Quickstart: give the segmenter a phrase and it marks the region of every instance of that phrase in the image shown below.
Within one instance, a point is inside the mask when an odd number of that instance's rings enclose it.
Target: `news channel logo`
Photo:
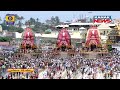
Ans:
[[[95,16],[92,18],[97,19],[112,19],[112,17],[110,16]]]
[[[15,21],[15,15],[13,14],[7,14],[5,18],[7,26],[8,25],[14,25]]]
[[[110,16],[94,16],[93,18],[93,22],[96,23],[111,23],[112,21],[112,17]]]

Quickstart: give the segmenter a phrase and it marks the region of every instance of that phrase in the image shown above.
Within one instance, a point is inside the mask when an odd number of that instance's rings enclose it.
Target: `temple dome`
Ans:
[[[28,38],[35,37],[35,35],[31,28],[25,28],[25,30],[22,34],[23,37],[27,38],[30,37]]]
[[[71,37],[68,31],[69,30],[66,30],[65,28],[61,30],[58,35],[57,42],[57,46],[60,47],[63,45],[65,45],[67,47],[71,46]]]
[[[21,48],[25,48],[23,49],[27,48],[25,49],[30,48],[35,49],[36,48],[35,41],[35,35],[31,28],[27,27],[27,29],[26,27],[23,33],[22,32],[22,37]]]
[[[92,26],[94,27],[90,27],[90,29],[88,29],[86,40],[86,47],[88,47],[92,44],[94,44],[98,47],[101,46],[100,33],[98,29],[96,28],[98,27]]]

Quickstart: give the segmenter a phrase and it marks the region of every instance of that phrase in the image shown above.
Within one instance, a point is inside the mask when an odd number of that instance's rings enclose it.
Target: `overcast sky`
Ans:
[[[75,18],[80,18],[80,16],[83,17],[81,16],[86,17],[86,16],[93,17],[95,15],[107,15],[112,16],[112,19],[116,18],[120,18],[120,11],[90,11],[91,12],[93,13],[89,13],[89,11],[6,11],[0,11],[0,16],[2,19],[3,20],[4,19],[6,14],[19,14],[17,15],[22,16],[26,19],[24,20],[27,20],[31,17],[35,18],[39,18],[40,21],[43,22],[47,19],[49,19],[53,16],[60,16],[58,17],[62,20],[60,21],[64,21],[69,20],[69,21],[74,19]]]

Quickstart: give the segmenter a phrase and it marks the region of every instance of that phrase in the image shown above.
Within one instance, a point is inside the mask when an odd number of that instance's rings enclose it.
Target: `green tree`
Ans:
[[[7,26],[6,21],[5,19],[2,24],[2,25]]]
[[[60,24],[60,20],[58,16],[54,16],[56,17],[52,16],[50,21],[48,22],[52,23],[50,24],[54,26]]]
[[[15,23],[18,24],[19,18],[20,18],[17,13],[16,15],[15,13]]]
[[[24,31],[23,28],[12,26],[8,26],[8,29],[6,29],[10,32],[19,32],[20,33]]]
[[[36,22],[35,27],[34,25],[33,31],[38,32],[40,31],[41,23],[40,22]]]
[[[36,21],[39,22],[39,19],[37,17]]]
[[[94,19],[90,18],[90,22],[93,22],[93,20]]]
[[[1,17],[0,16],[0,21],[2,21]]]
[[[20,20],[18,23],[19,27],[22,27],[22,24]]]
[[[24,18],[22,15],[19,20],[20,20],[22,26],[23,23],[21,22],[25,19]]]
[[[51,20],[46,19],[48,20],[45,21],[47,25],[51,25],[51,23],[52,25]]]
[[[34,18],[31,17],[30,20],[30,25],[35,25],[36,22]]]
[[[1,25],[3,30],[8,30],[8,26],[7,26],[5,21],[3,21],[3,23]]]
[[[55,25],[56,25],[60,24],[60,20],[58,16],[56,16],[55,19]]]
[[[55,19],[52,15],[51,20],[52,25],[55,25],[56,20]]]
[[[24,20],[24,17],[23,16],[19,16],[18,19],[18,24],[21,29],[22,26],[22,20]]]
[[[30,25],[30,21],[28,20],[29,21],[25,21],[25,25]]]
[[[22,20],[24,20],[24,17],[22,16],[20,16],[16,14],[15,17],[15,23],[19,25],[20,28],[22,25]]]
[[[16,32],[17,28],[14,26],[9,26],[8,29],[9,32]]]
[[[9,42],[13,39],[11,37],[0,37],[0,42]]]
[[[22,28],[17,28],[17,31],[15,31],[21,33],[25,30]]]
[[[106,46],[108,47],[108,51],[112,51],[112,45],[111,45]]]

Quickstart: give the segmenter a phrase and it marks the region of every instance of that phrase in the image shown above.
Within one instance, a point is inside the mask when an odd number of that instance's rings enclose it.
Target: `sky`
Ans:
[[[112,19],[119,18],[120,18],[120,11],[0,11],[0,16],[2,20],[4,19],[6,14],[18,14],[19,16],[23,16],[25,18],[24,21],[26,20],[30,20],[28,19],[32,17],[35,18],[40,18],[38,19],[42,22],[45,22],[45,20],[49,19],[53,16],[59,16],[60,20],[63,22],[67,21],[65,20],[70,20],[68,21],[75,19],[76,18],[80,18],[80,15],[82,17],[83,16],[84,17],[89,16],[87,17],[92,17],[96,15],[101,15],[105,16],[103,15],[107,16],[107,15],[112,17]],[[90,12],[92,13],[89,13]]]

